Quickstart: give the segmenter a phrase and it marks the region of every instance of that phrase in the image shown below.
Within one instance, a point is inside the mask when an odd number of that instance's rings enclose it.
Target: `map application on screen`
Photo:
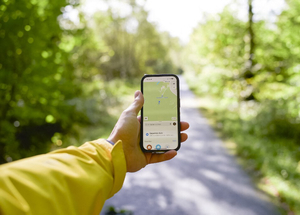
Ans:
[[[159,76],[155,77],[148,77],[144,78],[143,85],[143,92],[145,99],[143,110],[143,147],[148,150],[165,150],[176,149],[178,146],[178,91],[178,85],[176,77],[172,76]]]

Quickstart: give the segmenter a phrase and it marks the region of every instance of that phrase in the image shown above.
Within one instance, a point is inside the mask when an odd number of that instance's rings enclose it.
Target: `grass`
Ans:
[[[224,141],[226,146],[231,153],[237,157],[239,162],[252,178],[258,187],[269,195],[274,203],[280,210],[282,214],[286,214],[293,215],[300,214],[300,145],[295,140],[286,138],[278,137],[274,134],[273,136],[267,135],[263,135],[263,132],[257,132],[258,123],[262,122],[256,117],[242,117],[240,112],[235,109],[228,108],[228,105],[220,105],[220,100],[214,97],[198,95],[199,99],[202,100],[200,110],[206,117],[216,132]]]

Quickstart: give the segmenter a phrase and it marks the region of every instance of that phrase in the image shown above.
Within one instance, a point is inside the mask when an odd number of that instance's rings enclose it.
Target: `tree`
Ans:
[[[169,56],[169,49],[162,41],[162,35],[156,30],[156,26],[147,21],[148,14],[142,6],[133,1],[119,1],[131,8],[131,13],[123,15],[119,13],[117,9],[108,4],[109,8],[107,11],[100,11],[95,13],[93,19],[86,24],[87,28],[86,31],[90,33],[85,42],[91,45],[77,47],[77,53],[86,53],[80,61],[87,61],[88,65],[80,68],[81,71],[91,70],[96,73],[89,73],[90,75],[98,73],[104,80],[109,81],[117,78],[130,81],[138,79],[146,73],[169,73],[174,71],[173,65]]]
[[[51,5],[48,0],[32,1],[22,1],[7,0],[1,1],[0,24],[0,60],[0,97],[1,101],[0,106],[0,163],[38,153],[47,151],[53,135],[57,132],[62,132],[71,128],[72,120],[76,120],[75,108],[66,102],[80,93],[80,90],[74,82],[74,77],[72,73],[72,65],[68,62],[69,54],[61,48],[61,37],[63,32],[56,19],[62,14],[61,9],[68,4],[64,1],[51,1]]]
[[[240,99],[241,93],[247,85],[246,80],[241,80],[244,69],[245,63],[249,58],[248,52],[249,48],[249,37],[247,33],[247,24],[234,16],[235,12],[229,7],[226,7],[223,12],[213,17],[207,17],[205,22],[199,23],[198,27],[194,30],[187,48],[185,52],[187,53],[185,61],[191,65],[188,70],[194,70],[196,74],[203,82],[198,88],[199,92],[204,93],[209,93],[230,99]],[[246,94],[242,96],[246,97]]]
[[[63,1],[36,0],[26,1],[2,0],[0,6],[0,113],[0,163],[40,153],[47,152],[51,148],[61,146],[64,142],[63,135],[74,131],[74,127],[78,124],[101,124],[103,115],[108,116],[107,107],[115,105],[116,95],[108,84],[118,79],[124,82],[136,83],[145,73],[168,73],[173,72],[174,68],[169,56],[169,50],[166,44],[162,42],[162,36],[157,30],[155,25],[147,21],[148,14],[142,5],[137,4],[135,0],[119,0],[118,2],[126,5],[132,9],[131,13],[123,15],[113,8],[109,1],[105,1],[110,8],[106,11],[98,12],[90,19],[82,10],[77,0]],[[73,22],[67,13],[73,10],[78,11],[78,23]]]
[[[289,138],[296,140],[300,138],[299,119],[299,65],[300,42],[298,37],[300,4],[296,1],[288,1],[288,7],[278,17],[278,21],[274,23],[264,20],[258,20],[254,21],[253,17],[252,0],[248,0],[248,22],[240,21],[229,8],[225,8],[223,12],[214,18],[210,18],[196,28],[191,38],[191,42],[188,46],[188,51],[194,53],[189,55],[188,60],[192,60],[191,67],[195,72],[201,81],[200,85],[195,86],[198,92],[212,94],[218,97],[226,104],[231,104],[235,109],[241,119],[253,120],[253,129],[257,134]],[[248,112],[242,109],[250,105],[252,110]],[[255,114],[250,115],[251,112]]]

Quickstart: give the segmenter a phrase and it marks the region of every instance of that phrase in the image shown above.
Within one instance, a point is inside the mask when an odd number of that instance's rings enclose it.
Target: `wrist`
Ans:
[[[115,142],[112,141],[108,139],[105,140],[111,144],[111,145],[115,145]]]

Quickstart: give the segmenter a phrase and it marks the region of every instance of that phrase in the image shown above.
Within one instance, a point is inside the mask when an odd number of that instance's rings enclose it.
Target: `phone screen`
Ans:
[[[141,112],[141,147],[143,151],[154,152],[161,151],[165,151],[173,149],[178,150],[180,146],[180,131],[179,100],[179,78],[175,75],[145,75],[142,79],[142,90],[144,97],[144,105]]]

